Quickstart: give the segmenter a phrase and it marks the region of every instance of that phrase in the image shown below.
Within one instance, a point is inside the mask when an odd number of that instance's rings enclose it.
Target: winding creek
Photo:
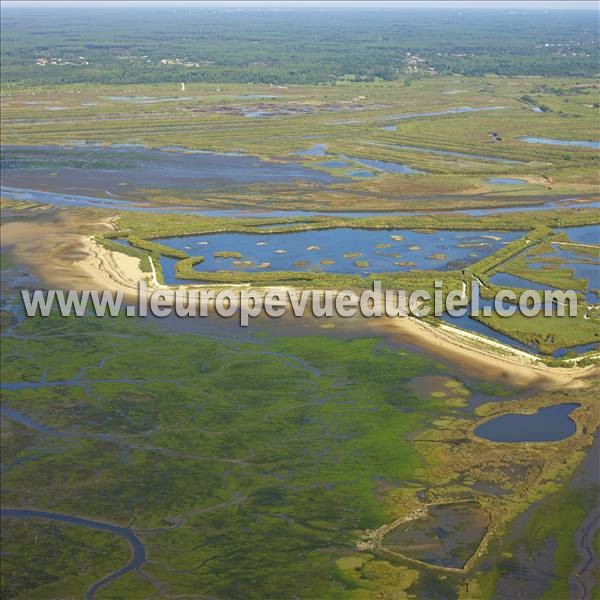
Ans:
[[[146,549],[138,536],[129,528],[87,518],[46,511],[17,508],[1,508],[0,515],[3,518],[36,519],[49,520],[70,525],[82,527],[110,533],[120,536],[128,543],[131,550],[131,559],[127,564],[97,581],[90,586],[86,593],[86,600],[93,600],[99,589],[109,584],[124,575],[132,571],[138,571],[146,561]]]

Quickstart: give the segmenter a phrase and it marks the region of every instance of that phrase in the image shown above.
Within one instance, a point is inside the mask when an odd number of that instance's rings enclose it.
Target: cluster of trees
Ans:
[[[533,11],[517,14],[500,10],[414,9],[248,9],[235,11],[197,7],[120,7],[27,8],[9,7],[3,10],[2,31],[3,36],[2,69],[4,82],[49,84],[71,82],[119,83],[185,81],[301,83],[329,82],[348,75],[360,80],[389,79],[421,72],[516,75],[593,75],[598,69],[598,34],[595,19],[588,11]]]

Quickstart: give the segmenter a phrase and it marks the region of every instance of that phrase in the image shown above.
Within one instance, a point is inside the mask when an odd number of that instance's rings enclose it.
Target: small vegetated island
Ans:
[[[417,9],[236,10],[157,6],[111,8],[8,7],[3,11],[2,144],[2,596],[8,598],[102,597],[321,598],[592,598],[597,595],[598,381],[600,281],[598,113],[599,103],[597,11],[531,10]],[[125,316],[24,317],[20,289],[122,289],[130,302],[141,279],[166,293],[190,287],[361,291],[381,280],[384,289],[462,290],[469,304],[474,281],[487,308],[499,290],[574,290],[578,315],[559,318],[555,301],[548,316],[448,315],[386,319],[257,319],[242,329],[231,319],[147,319]]]

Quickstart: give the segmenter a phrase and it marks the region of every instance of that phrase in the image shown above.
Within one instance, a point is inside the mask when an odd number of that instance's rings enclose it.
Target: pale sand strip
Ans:
[[[586,387],[590,381],[600,370],[597,365],[582,367],[548,367],[537,356],[484,337],[444,324],[435,327],[419,319],[408,317],[386,318],[382,320],[386,327],[394,327],[400,335],[408,335],[417,345],[453,361],[465,361],[481,374],[502,379],[517,385],[534,385],[550,389],[567,387],[572,388]],[[137,282],[142,278],[149,278],[139,268],[139,260],[119,253],[109,251],[88,238],[84,241],[90,257],[80,262],[99,289],[121,289],[129,295],[132,293],[137,299]],[[156,284],[156,278],[154,274],[155,289],[175,291],[172,288]]]
[[[77,228],[71,223],[34,223],[12,222],[2,226],[2,243],[11,245],[16,257],[25,264],[50,287],[73,289],[122,290],[128,302],[137,300],[137,282],[144,278],[150,281],[149,287],[167,292],[173,288],[157,285],[155,274],[143,273],[139,267],[139,259],[108,250],[81,233],[81,222]],[[418,319],[403,317],[370,319],[377,322],[375,328],[392,337],[398,337],[448,361],[470,376],[498,379],[517,385],[542,387],[548,389],[585,387],[600,371],[598,364],[586,367],[548,367],[535,356],[474,334],[443,325],[434,327]],[[230,284],[229,288],[250,287]],[[105,221],[101,227],[111,227]],[[89,222],[84,227],[89,232]]]

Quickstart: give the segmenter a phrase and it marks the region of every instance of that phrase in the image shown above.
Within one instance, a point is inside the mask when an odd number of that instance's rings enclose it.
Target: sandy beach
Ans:
[[[49,288],[82,290],[87,289],[122,291],[127,302],[137,301],[137,285],[140,280],[147,279],[149,290],[160,289],[168,296],[176,290],[156,282],[156,275],[142,272],[139,266],[139,259],[108,250],[94,241],[89,234],[90,222],[83,223],[80,217],[63,214],[51,221],[10,222],[2,226],[2,244],[9,246],[16,259],[27,266]],[[563,367],[549,367],[536,356],[483,337],[442,324],[436,327],[413,317],[382,318],[369,320],[377,321],[374,330],[411,344],[455,365],[457,369],[470,376],[497,380],[519,386],[530,386],[546,390],[587,387],[600,371],[599,365],[580,367],[573,364]],[[109,219],[94,223],[95,232],[100,233],[113,228]],[[37,262],[40,256],[45,257],[43,261]],[[250,287],[237,285],[228,287]]]

